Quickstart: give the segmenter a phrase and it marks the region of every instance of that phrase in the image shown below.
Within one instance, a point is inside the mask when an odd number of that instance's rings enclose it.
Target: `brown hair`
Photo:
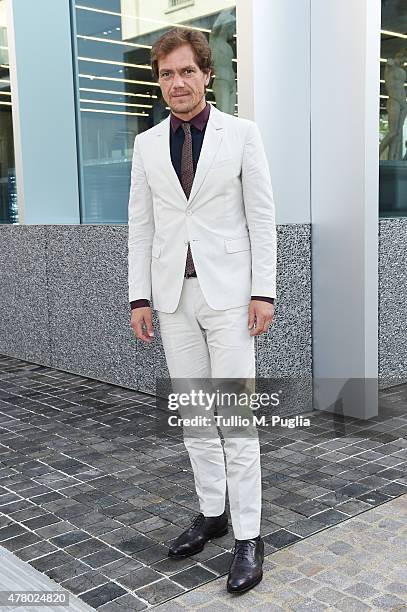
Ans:
[[[154,78],[158,81],[158,61],[167,55],[175,49],[188,43],[192,47],[195,61],[199,68],[205,73],[213,70],[212,55],[211,50],[206,37],[201,31],[184,28],[180,27],[176,27],[163,34],[153,45],[151,51],[151,65]]]

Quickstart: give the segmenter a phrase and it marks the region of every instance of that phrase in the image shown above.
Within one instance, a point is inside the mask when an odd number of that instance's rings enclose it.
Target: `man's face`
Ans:
[[[205,88],[208,84],[210,79],[210,73],[207,74],[201,71],[195,61],[192,48],[188,43],[174,50],[158,61],[159,82],[164,100],[173,112],[181,115],[188,114],[200,106],[204,106],[204,102]]]

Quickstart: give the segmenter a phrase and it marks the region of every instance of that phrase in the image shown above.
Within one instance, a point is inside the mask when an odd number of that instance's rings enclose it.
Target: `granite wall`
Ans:
[[[123,225],[0,225],[0,353],[92,378],[154,394],[156,377],[168,377],[160,336],[157,315],[153,313],[156,332],[155,342],[147,346],[135,338],[130,326],[130,311],[127,298],[127,226]],[[265,379],[281,377],[292,380],[302,388],[300,404],[291,406],[291,413],[311,408],[312,344],[311,327],[311,229],[309,225],[283,225],[278,227],[278,295],[275,318],[270,330],[256,340],[257,376]],[[407,218],[385,218],[379,222],[379,371],[380,388],[407,382]]]
[[[402,383],[407,381],[407,218],[386,218],[380,220],[379,227],[379,378],[381,387],[387,387]]]
[[[127,290],[127,226],[123,225],[0,225],[0,353],[92,378],[153,394],[156,390],[156,377],[168,377],[156,313],[153,313],[156,335],[153,343],[147,346],[135,337],[130,326],[130,313]],[[257,377],[280,377],[294,381],[300,392],[288,408],[290,413],[311,410],[311,379],[312,367],[311,344],[311,318],[310,225],[284,225],[278,227],[278,297],[274,322],[269,332],[256,339]]]

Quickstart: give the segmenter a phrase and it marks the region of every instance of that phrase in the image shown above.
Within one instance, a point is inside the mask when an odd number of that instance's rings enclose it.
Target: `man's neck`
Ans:
[[[201,102],[193,109],[187,113],[177,113],[173,111],[171,111],[173,115],[183,121],[189,121],[203,110],[205,109],[207,103],[206,102],[205,98],[203,98]]]

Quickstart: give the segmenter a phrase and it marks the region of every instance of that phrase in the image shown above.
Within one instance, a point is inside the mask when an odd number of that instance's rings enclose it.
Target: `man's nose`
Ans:
[[[184,85],[184,81],[182,76],[178,74],[175,74],[174,79],[173,86],[176,87],[183,87]]]

